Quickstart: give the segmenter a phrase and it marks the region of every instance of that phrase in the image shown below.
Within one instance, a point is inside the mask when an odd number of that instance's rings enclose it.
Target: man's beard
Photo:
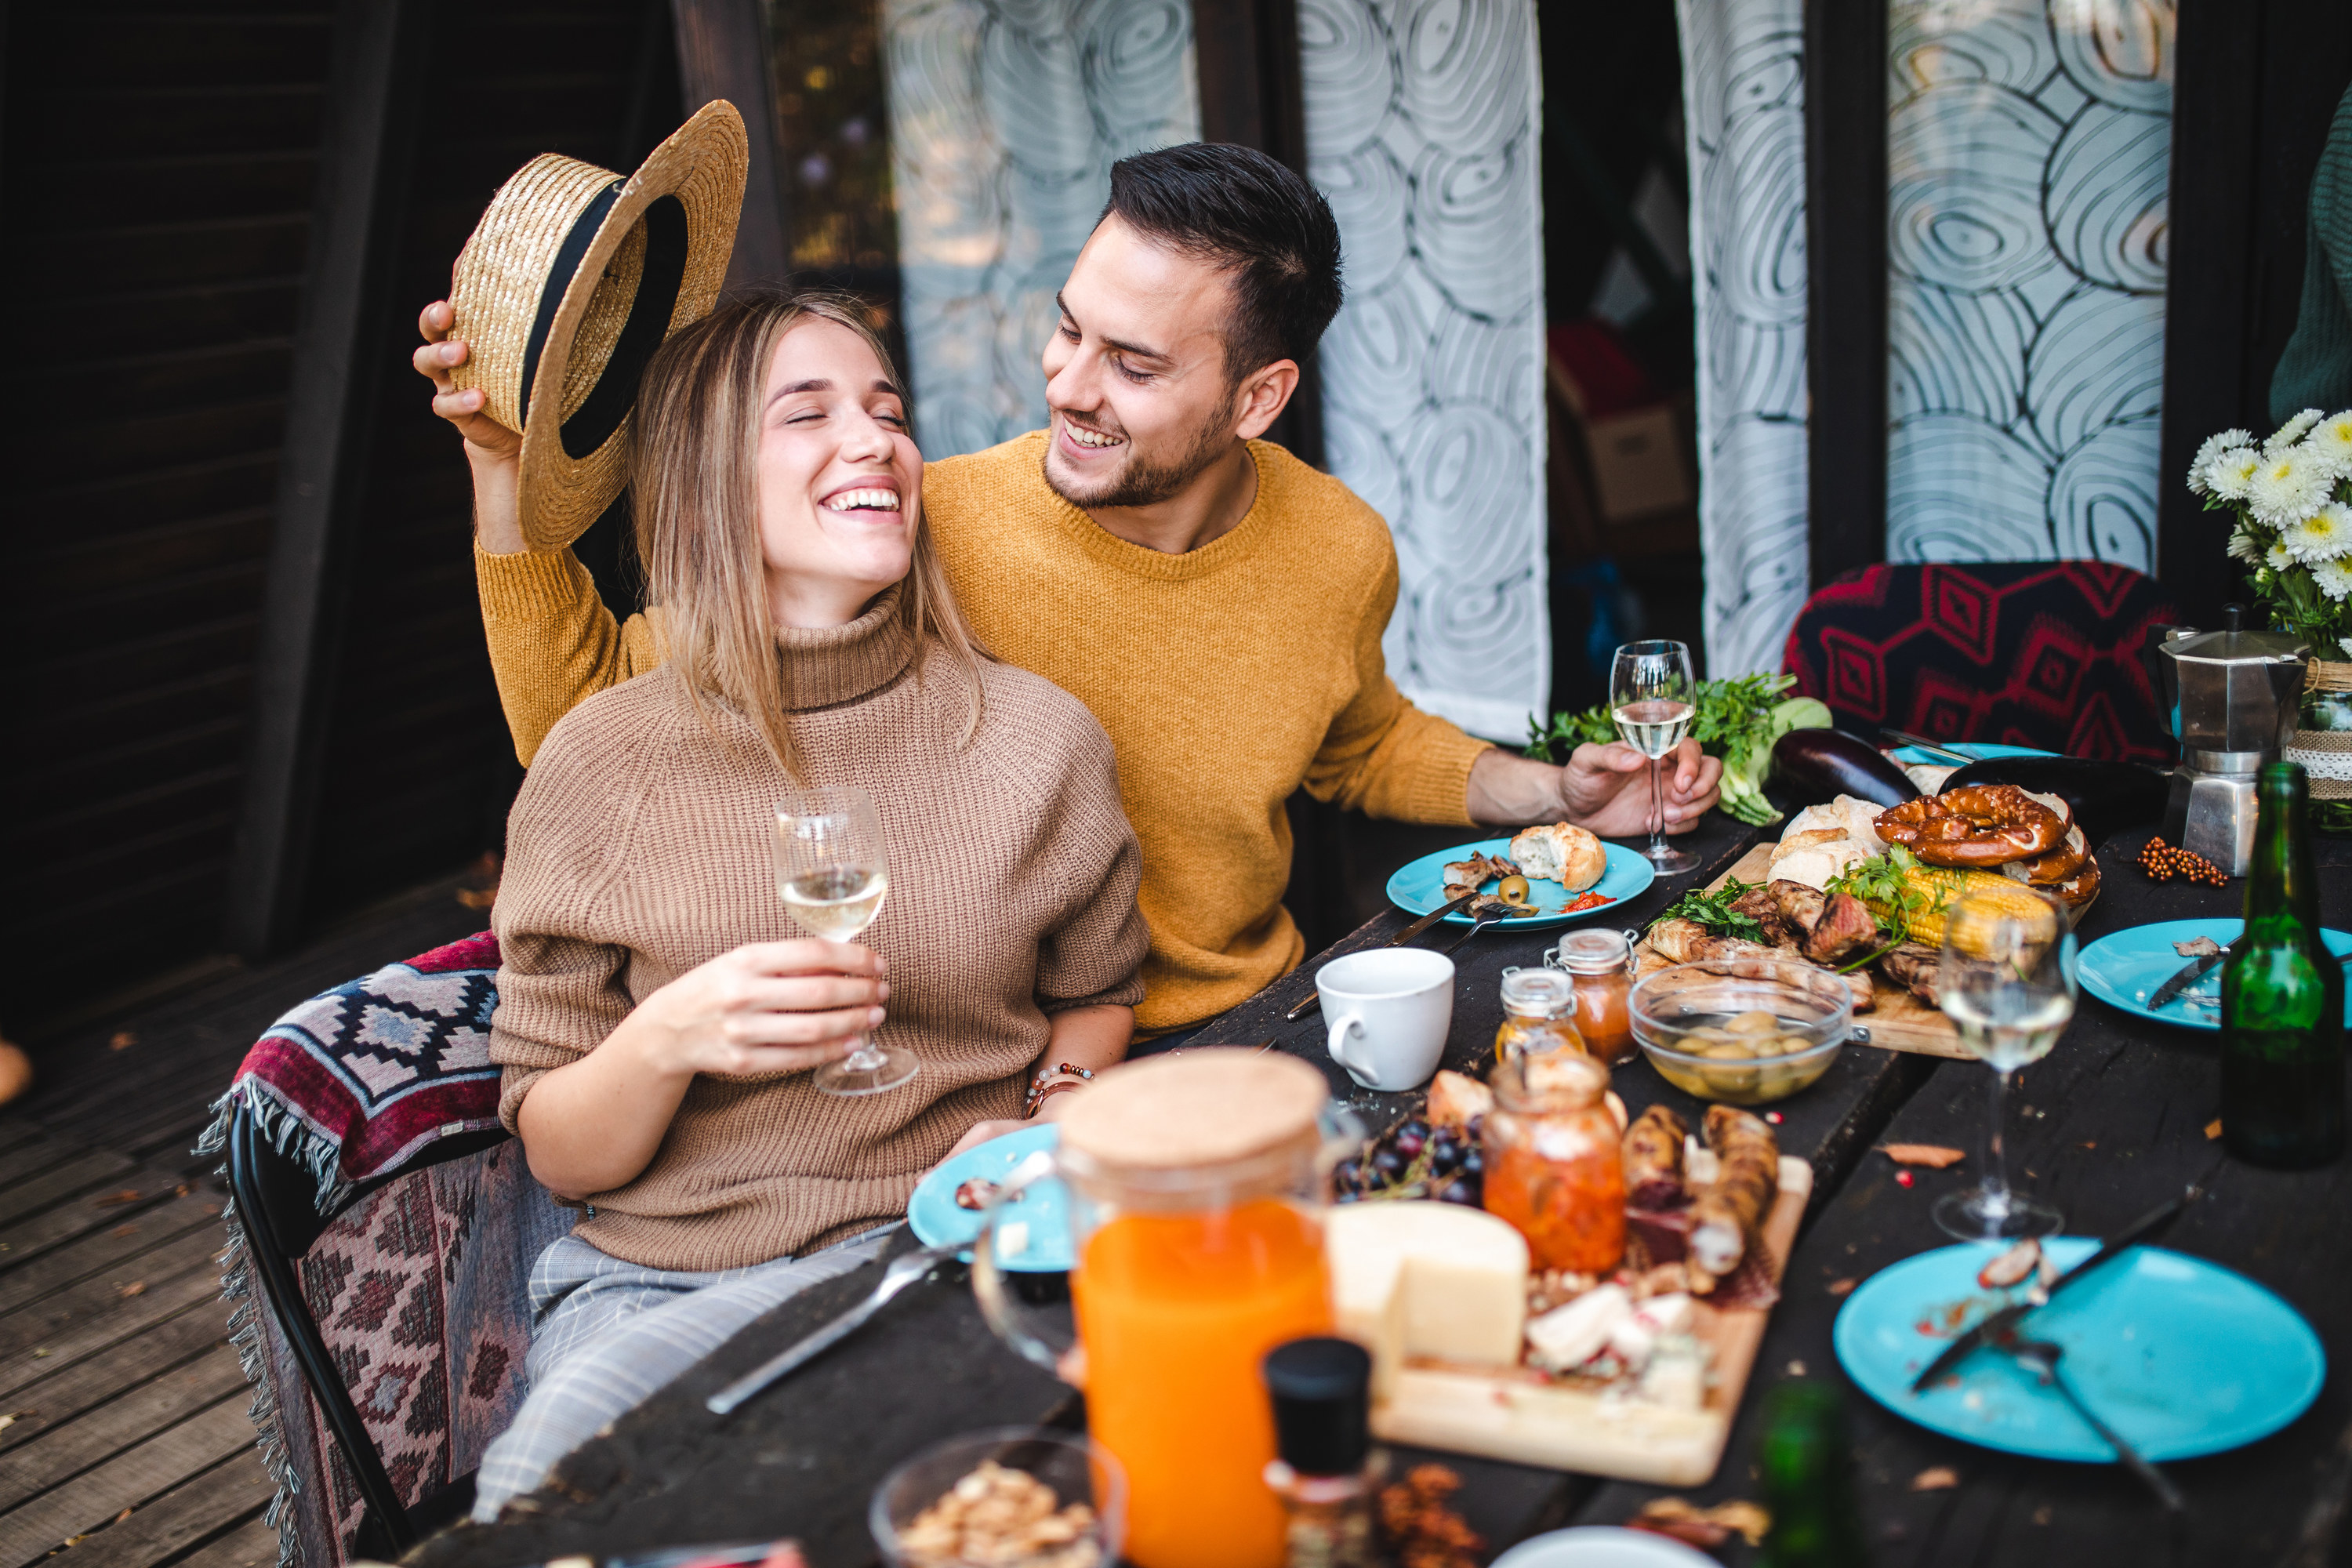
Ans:
[[[1042,466],[1045,483],[1061,498],[1082,510],[1147,507],[1167,501],[1178,494],[1227,451],[1234,405],[1230,397],[1226,405],[1197,427],[1188,448],[1175,460],[1157,463],[1138,454],[1130,437],[1127,462],[1092,491],[1083,491],[1062,481],[1055,475],[1051,437]]]

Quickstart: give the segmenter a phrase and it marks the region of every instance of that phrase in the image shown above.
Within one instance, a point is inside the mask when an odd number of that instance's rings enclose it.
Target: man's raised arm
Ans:
[[[435,301],[423,310],[418,323],[425,342],[414,354],[414,367],[435,384],[434,410],[462,435],[475,494],[476,566],[488,646],[502,706],[520,759],[527,767],[555,722],[583,699],[651,668],[661,660],[654,628],[641,614],[619,624],[599,596],[592,577],[568,548],[546,552],[529,552],[518,511],[520,437],[484,415],[480,389],[454,390],[450,372],[468,359],[468,345],[449,336],[454,315],[447,301]]]

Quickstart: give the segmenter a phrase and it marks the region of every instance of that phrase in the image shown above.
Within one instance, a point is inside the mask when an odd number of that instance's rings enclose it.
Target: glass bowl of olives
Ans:
[[[1643,1053],[1666,1081],[1699,1099],[1745,1107],[1782,1100],[1810,1087],[1825,1073],[1850,1032],[1853,995],[1849,984],[1833,973],[1794,960],[1736,959],[1676,965],[1643,977],[1632,989],[1629,1006],[1633,1032]]]

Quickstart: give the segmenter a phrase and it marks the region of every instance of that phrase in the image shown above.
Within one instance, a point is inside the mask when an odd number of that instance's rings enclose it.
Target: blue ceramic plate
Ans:
[[[1602,878],[1591,888],[1572,895],[1558,881],[1529,878],[1530,897],[1539,913],[1497,924],[1491,931],[1545,929],[1596,916],[1605,916],[1647,889],[1655,879],[1655,869],[1643,855],[1612,843],[1603,843],[1608,863]],[[1478,853],[1507,858],[1510,839],[1502,837],[1461,845],[1419,858],[1398,869],[1388,881],[1385,894],[1398,906],[1415,915],[1425,914],[1447,902],[1443,891],[1443,867]],[[1572,913],[1565,912],[1563,905],[1589,892],[1599,892],[1612,902]],[[1446,915],[1445,923],[1467,926],[1475,923],[1465,913]]]
[[[2220,967],[2214,968],[2159,1010],[2150,1010],[2146,1000],[2188,961],[2177,952],[2174,944],[2207,935],[2226,948],[2242,931],[2242,920],[2221,918],[2155,922],[2113,932],[2081,949],[2078,973],[2084,989],[2108,1005],[2154,1021],[2203,1030],[2219,1030]],[[2321,933],[2330,950],[2340,956],[2352,952],[2352,933],[2328,929]],[[2347,994],[2347,1019],[2352,1021],[2352,994]]]
[[[947,1161],[927,1176],[915,1191],[907,1214],[910,1227],[927,1246],[972,1242],[980,1234],[982,1214],[961,1207],[953,1201],[957,1188],[972,1177],[1002,1184],[1032,1153],[1057,1147],[1058,1125],[1048,1121],[989,1141]],[[1068,1271],[1073,1262],[1066,1190],[1058,1178],[1050,1178],[1028,1187],[1018,1200],[1007,1206],[999,1226],[999,1266],[1020,1273]],[[1028,1227],[1025,1247],[1009,1257],[1001,1247],[1006,1225],[1024,1222]],[[971,1261],[968,1246],[963,1259]]]
[[[2292,1306],[2242,1275],[2184,1254],[2142,1246],[2110,1262],[2024,1320],[2028,1333],[2063,1347],[2061,1371],[2085,1403],[2152,1461],[2182,1459],[2236,1448],[2279,1429],[2308,1407],[2324,1384],[2326,1357],[2315,1332]],[[1933,1430],[1981,1446],[2037,1458],[2114,1463],[2114,1452],[2058,1394],[1998,1349],[1982,1348],[1940,1384],[1915,1395],[1909,1384],[1957,1333],[2011,1299],[2012,1292],[1981,1290],[1974,1277],[1995,1248],[1964,1244],[1914,1256],[1873,1276],[1850,1297],[1833,1322],[1834,1352],[1855,1383],[1887,1409]],[[2096,1251],[2093,1239],[2059,1237],[2044,1243],[2053,1261],[2068,1268]]]
[[[1997,758],[2029,756],[2050,756],[2058,754],[2037,749],[1990,742],[1949,742],[1948,749],[1980,761]],[[1948,765],[1945,760],[1919,748],[1906,746],[1895,750],[1890,755],[1900,765]]]

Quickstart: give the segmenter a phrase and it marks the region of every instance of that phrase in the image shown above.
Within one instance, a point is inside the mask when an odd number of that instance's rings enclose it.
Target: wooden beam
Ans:
[[[683,105],[688,115],[717,99],[732,102],[743,116],[749,136],[749,170],[741,216],[726,280],[727,288],[788,285],[790,273],[785,201],[779,169],[777,122],[773,108],[772,63],[762,0],[672,0]]]
[[[2243,422],[2263,432],[2257,411],[2246,407],[2250,265],[2252,259],[2253,172],[2262,118],[2258,99],[2264,7],[2237,0],[2179,0],[2168,224],[2168,245],[2156,570],[2190,625],[2214,625],[2221,603],[2234,596],[2216,521],[2181,482],[2198,446],[2212,433]]]
[[[320,773],[340,644],[339,625],[381,370],[377,361],[403,205],[414,156],[429,13],[425,0],[342,0],[337,9],[328,102],[281,453],[255,689],[253,740],[225,918],[226,941],[249,956],[280,948],[299,919],[309,876]]]
[[[1305,178],[1307,171],[1297,0],[1193,0],[1192,7],[1202,141],[1249,147],[1268,153]],[[1312,353],[1301,367],[1300,386],[1265,437],[1315,467],[1323,467],[1324,454],[1319,364]]]
[[[1849,569],[1885,559],[1886,531],[1887,26],[1885,0],[1804,0],[1808,308],[1810,582],[1816,587]]]

